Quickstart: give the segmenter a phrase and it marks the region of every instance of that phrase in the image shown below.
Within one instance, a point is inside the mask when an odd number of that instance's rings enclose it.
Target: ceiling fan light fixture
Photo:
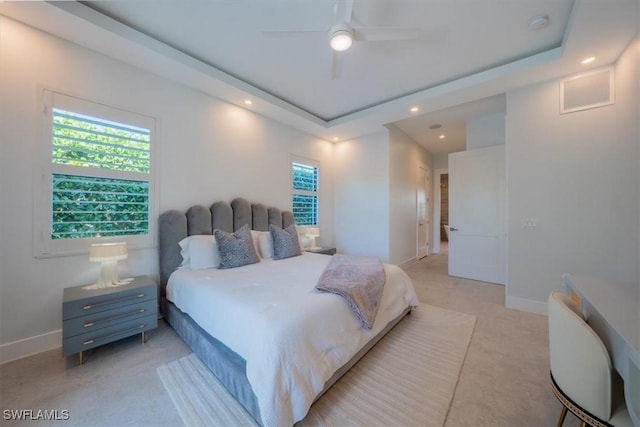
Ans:
[[[330,36],[330,44],[332,49],[336,51],[344,51],[350,48],[353,42],[353,34],[352,30],[348,25],[344,24],[338,24],[331,29]]]

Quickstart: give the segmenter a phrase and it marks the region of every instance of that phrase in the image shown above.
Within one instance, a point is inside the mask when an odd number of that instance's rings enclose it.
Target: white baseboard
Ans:
[[[409,267],[418,261],[419,260],[415,257],[414,257],[399,264],[397,266],[404,270],[405,269]]]
[[[0,364],[25,357],[34,354],[60,347],[62,342],[62,330],[57,330],[51,332],[28,338],[0,345]]]
[[[506,296],[505,301],[505,306],[508,308],[529,312],[546,316],[548,314],[547,307],[547,303],[533,300],[510,296]]]

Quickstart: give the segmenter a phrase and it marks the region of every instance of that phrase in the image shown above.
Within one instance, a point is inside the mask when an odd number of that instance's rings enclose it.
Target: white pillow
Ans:
[[[263,258],[273,258],[273,243],[272,238],[270,232],[261,232],[258,240],[260,252]]]
[[[251,232],[255,248],[257,252],[261,258],[273,258],[273,246],[271,236],[268,231],[260,231],[252,230]]]
[[[261,232],[256,230],[251,230],[251,234],[253,243],[254,244],[254,248],[259,257],[263,257],[262,256],[259,249],[259,237]]]
[[[181,253],[183,261],[180,267],[190,269],[199,269],[218,268],[220,264],[220,256],[214,235],[192,235],[180,241]]]

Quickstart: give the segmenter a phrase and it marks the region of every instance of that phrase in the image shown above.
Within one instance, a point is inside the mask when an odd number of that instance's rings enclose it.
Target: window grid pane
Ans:
[[[306,225],[317,225],[318,197],[309,195],[293,194],[293,213],[295,224],[303,226]]]
[[[149,226],[149,182],[88,177],[71,175],[52,174],[52,220],[51,239],[119,236],[148,234]]]
[[[150,174],[150,130],[117,123],[76,113],[54,108],[52,120],[52,164],[58,164]]]
[[[294,162],[292,165],[292,170],[293,190],[318,191],[318,168]]]

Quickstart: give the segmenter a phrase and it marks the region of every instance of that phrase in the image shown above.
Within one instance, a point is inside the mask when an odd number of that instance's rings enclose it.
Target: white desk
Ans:
[[[572,290],[580,297],[582,310],[589,324],[600,337],[610,354],[613,365],[624,381],[626,404],[635,427],[640,427],[640,287],[638,283],[627,283],[613,282],[584,276],[564,274],[563,279],[565,290],[569,294]]]

